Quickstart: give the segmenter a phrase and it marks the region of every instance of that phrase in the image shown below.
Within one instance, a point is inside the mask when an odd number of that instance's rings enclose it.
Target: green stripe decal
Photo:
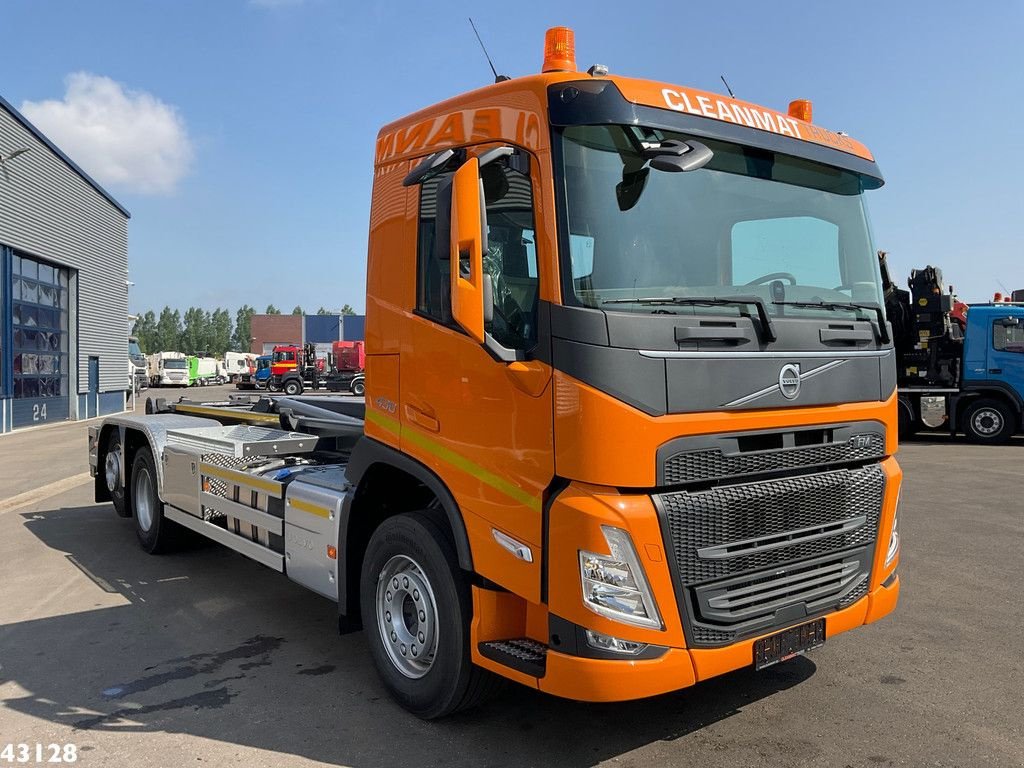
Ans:
[[[536,512],[541,512],[541,501],[503,478],[494,474],[456,452],[424,435],[411,429],[402,430],[398,421],[376,411],[366,410],[366,420],[371,422],[413,444],[432,454],[440,459],[510,497],[525,506]]]

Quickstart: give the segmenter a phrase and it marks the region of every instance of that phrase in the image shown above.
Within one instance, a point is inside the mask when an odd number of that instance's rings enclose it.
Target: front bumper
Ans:
[[[758,638],[751,638],[723,648],[703,649],[670,648],[659,658],[648,660],[606,660],[577,657],[549,650],[545,676],[538,680],[537,686],[540,690],[562,697],[581,701],[602,702],[630,700],[668,693],[753,664],[753,645]],[[830,640],[841,633],[878,620],[887,615],[894,609],[899,595],[900,584],[898,575],[888,587],[880,586],[852,606],[826,615],[826,638]]]
[[[871,520],[874,529],[869,540],[850,541],[848,551],[858,546],[870,577],[853,600],[838,597],[829,606],[787,606],[778,612],[774,625],[753,628],[735,640],[713,647],[695,641],[689,621],[691,608],[680,605],[685,593],[674,573],[678,571],[672,542],[666,540],[663,522],[650,495],[622,494],[612,489],[572,484],[551,504],[549,530],[548,612],[564,620],[613,637],[667,649],[659,658],[639,660],[625,656],[620,660],[586,658],[561,652],[549,639],[545,674],[533,682],[541,690],[569,698],[590,701],[628,700],[668,692],[753,664],[753,646],[756,640],[823,616],[826,622],[826,639],[883,617],[893,611],[899,595],[898,555],[888,565],[884,562],[903,474],[894,458],[888,457],[877,464],[884,477],[880,498],[881,510]],[[626,625],[590,611],[583,603],[578,561],[579,549],[603,553],[607,546],[600,531],[603,524],[629,531],[663,620],[660,629]]]

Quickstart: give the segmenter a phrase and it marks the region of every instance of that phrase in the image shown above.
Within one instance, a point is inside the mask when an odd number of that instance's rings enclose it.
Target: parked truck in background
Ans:
[[[332,349],[330,370],[325,377],[325,385],[328,390],[334,392],[348,391],[358,396],[363,396],[365,392],[365,343],[361,341],[335,341],[332,345]]]
[[[150,385],[154,387],[161,387],[176,386],[185,387],[189,386],[189,365],[186,356],[179,352],[158,352],[147,356],[147,369],[150,380]]]
[[[953,434],[962,433],[972,442],[1002,444],[1024,429],[1024,304],[1002,301],[966,306],[956,301],[951,291],[946,291],[941,270],[931,266],[911,272],[908,291],[897,288],[891,279],[884,253],[879,253],[888,318],[892,321],[897,359],[900,435],[907,436],[923,428],[945,428]]]
[[[892,612],[899,590],[896,368],[864,198],[883,178],[864,145],[812,123],[810,102],[795,101],[785,113],[690,88],[576,69],[569,29],[548,31],[542,74],[508,79],[453,98],[385,126],[377,139],[367,251],[366,399],[283,397],[231,404],[148,402],[149,416],[111,416],[89,430],[89,450],[97,497],[133,519],[140,544],[148,552],[166,551],[183,527],[220,542],[336,602],[342,630],[362,628],[382,683],[404,708],[429,719],[479,702],[497,676],[573,700],[616,701],[670,692],[742,667],[767,668]],[[875,633],[838,649],[852,655],[885,638]]]
[[[146,389],[149,385],[148,363],[146,356],[141,350],[138,337],[128,336],[128,392],[136,392]]]
[[[254,358],[254,364],[251,373],[242,373],[236,385],[237,389],[266,389],[270,375],[271,355],[262,355]]]
[[[226,379],[222,364],[215,358],[203,356],[188,356],[189,386],[206,386],[224,383]]]
[[[308,343],[304,345],[278,345],[273,348],[271,359],[271,372],[267,387],[273,391],[283,392],[289,395],[300,395],[307,387],[317,391],[324,382],[325,361],[316,355],[316,344]]]
[[[229,382],[237,385],[241,381],[241,377],[246,374],[250,375],[255,372],[255,355],[248,353],[242,353],[229,351],[225,353],[223,361],[223,374]]]

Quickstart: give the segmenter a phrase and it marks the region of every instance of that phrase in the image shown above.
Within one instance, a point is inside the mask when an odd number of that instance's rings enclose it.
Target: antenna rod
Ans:
[[[724,75],[719,75],[726,88],[731,98],[735,98],[735,95],[732,90],[725,78]]]
[[[499,76],[477,30],[471,17],[469,17],[469,21],[480,46],[483,51],[494,76],[496,82],[500,82],[503,78]]]

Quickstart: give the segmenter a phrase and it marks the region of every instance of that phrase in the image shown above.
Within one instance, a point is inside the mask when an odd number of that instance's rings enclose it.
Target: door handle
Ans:
[[[990,368],[989,371],[990,374],[1001,375],[1002,373],[1002,369],[1000,368]]]
[[[434,416],[419,408],[407,404],[405,407],[405,413],[408,420],[413,423],[429,431],[437,433],[440,429],[439,421]]]

